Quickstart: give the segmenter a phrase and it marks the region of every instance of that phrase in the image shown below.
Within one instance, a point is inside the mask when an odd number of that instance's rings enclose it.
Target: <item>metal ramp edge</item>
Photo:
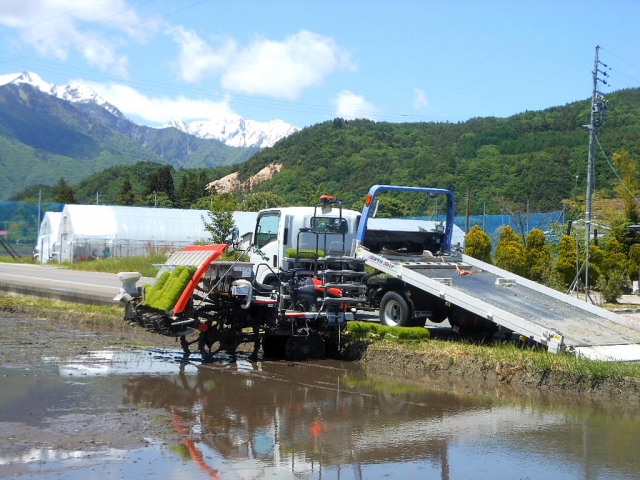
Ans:
[[[629,319],[623,316],[587,302],[570,296],[546,286],[491,265],[469,256],[462,254],[461,257],[464,262],[498,276],[508,276],[509,279],[515,279],[516,283],[530,289],[566,303],[577,308],[606,319],[623,326],[640,332],[640,323]]]

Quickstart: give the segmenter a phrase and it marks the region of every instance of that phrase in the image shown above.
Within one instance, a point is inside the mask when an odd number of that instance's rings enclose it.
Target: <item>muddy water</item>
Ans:
[[[476,478],[507,479],[633,479],[640,473],[640,414],[579,403],[565,404],[431,390],[427,386],[368,376],[354,364],[324,361],[313,363],[222,361],[208,365],[178,363],[178,352],[141,350],[128,352],[105,350],[62,361],[51,357],[42,365],[27,367],[0,366],[0,477],[12,478],[91,479],[95,478],[348,479],[403,478],[463,479]]]

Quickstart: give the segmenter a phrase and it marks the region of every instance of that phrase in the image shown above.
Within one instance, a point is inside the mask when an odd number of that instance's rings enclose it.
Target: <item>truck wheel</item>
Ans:
[[[443,301],[439,301],[434,304],[432,311],[432,318],[429,319],[434,323],[441,323],[450,316],[451,308]]]
[[[380,321],[383,325],[390,326],[412,326],[410,315],[410,310],[407,302],[401,294],[393,291],[388,291],[383,297],[380,303],[379,311]]]

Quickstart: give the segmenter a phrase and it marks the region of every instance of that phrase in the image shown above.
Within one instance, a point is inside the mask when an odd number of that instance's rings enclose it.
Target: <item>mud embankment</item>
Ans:
[[[493,395],[498,393],[523,395],[542,394],[562,395],[571,398],[579,396],[596,400],[614,400],[640,406],[640,379],[627,377],[617,378],[604,376],[600,377],[573,372],[546,370],[533,366],[485,361],[468,355],[451,356],[447,354],[440,355],[429,352],[409,351],[401,346],[380,344],[372,344],[363,350],[362,358],[358,361],[366,366],[368,372],[376,374],[426,383],[438,388],[466,393],[487,393]]]

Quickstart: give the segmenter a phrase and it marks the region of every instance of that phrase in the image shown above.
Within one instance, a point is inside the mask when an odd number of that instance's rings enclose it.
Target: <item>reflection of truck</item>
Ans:
[[[355,256],[386,275],[378,298],[383,322],[403,325],[416,324],[415,318],[430,317],[436,322],[447,318],[454,330],[479,329],[517,334],[545,346],[552,352],[572,352],[591,358],[627,360],[640,360],[640,324],[633,321],[468,256],[451,251],[454,205],[453,192],[439,189],[376,185],[371,188],[366,198],[357,234]],[[402,228],[420,216],[419,207],[429,211],[439,197],[443,197],[445,202],[435,203],[436,215],[440,205],[446,205],[446,219],[442,225],[436,223],[434,228]],[[400,209],[385,209],[385,205],[401,205]],[[403,210],[412,209],[407,216]],[[381,222],[379,216],[387,216]],[[370,282],[369,293],[373,291]]]

